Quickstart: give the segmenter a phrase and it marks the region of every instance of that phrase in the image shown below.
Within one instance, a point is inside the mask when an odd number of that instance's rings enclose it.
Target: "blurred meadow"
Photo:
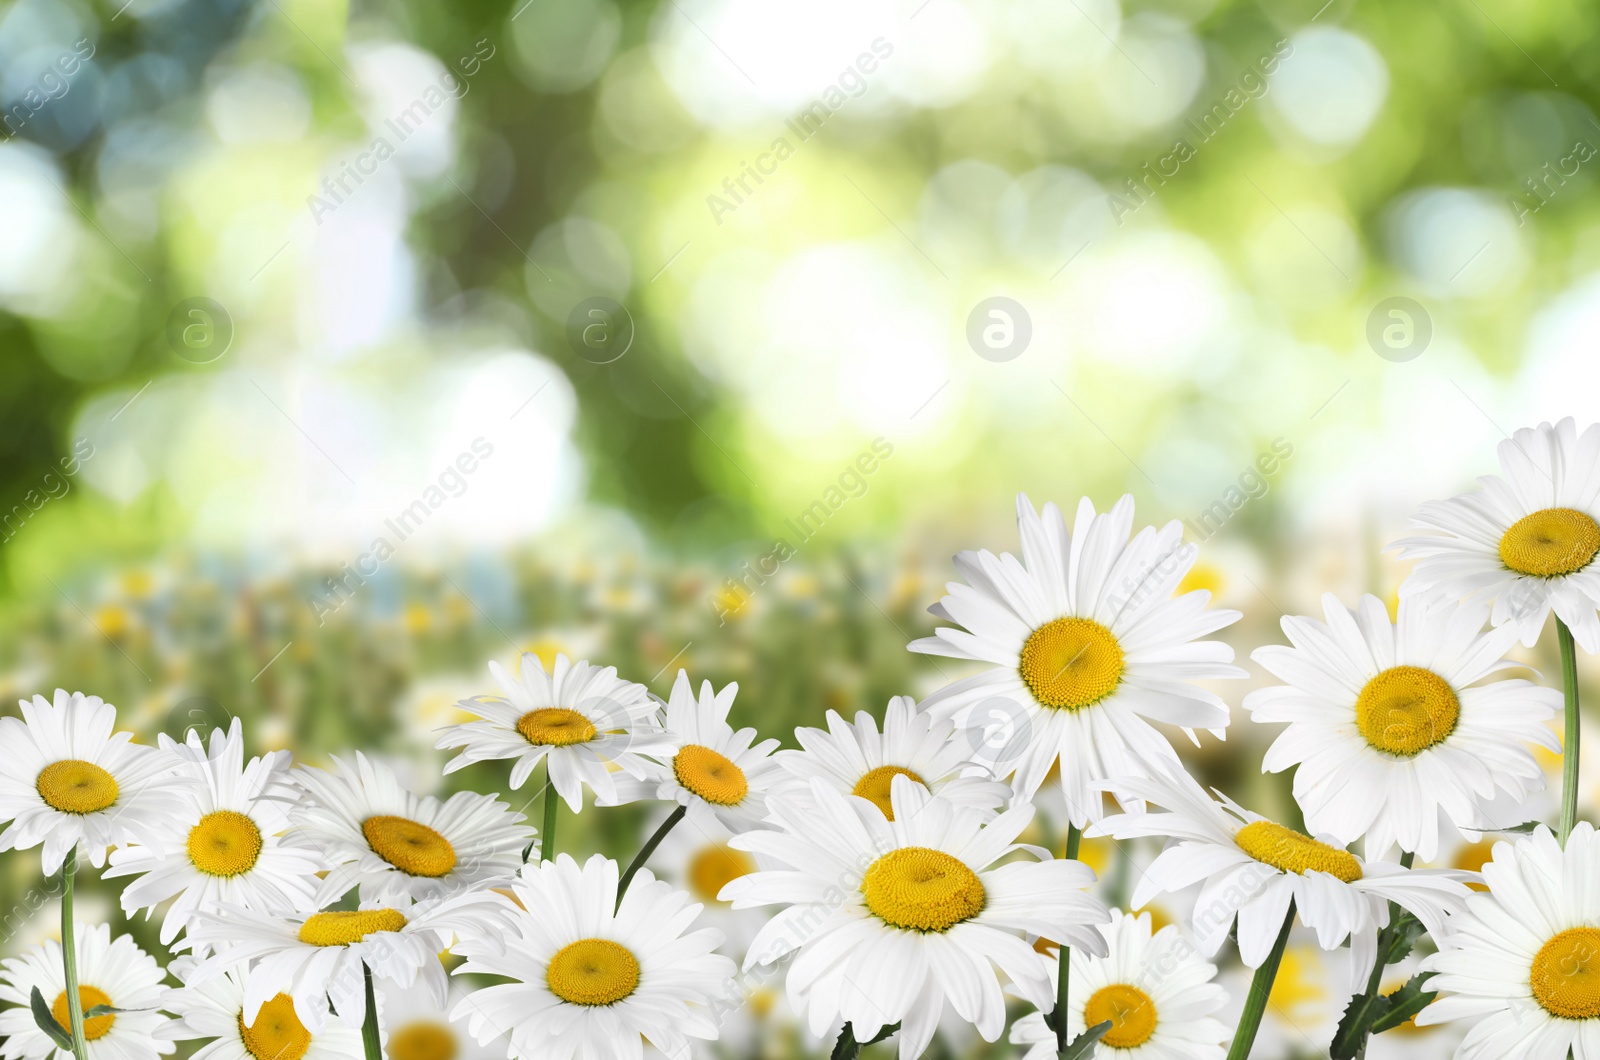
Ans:
[[[1558,0],[1210,2],[1206,0],[596,0],[359,4],[319,0],[3,0],[0,40],[0,702],[64,687],[104,696],[147,737],[243,718],[250,752],[289,747],[305,760],[374,747],[419,791],[506,791],[493,762],[442,778],[433,733],[522,651],[596,659],[664,695],[676,671],[741,686],[733,720],[793,745],[793,729],[946,684],[960,664],[911,654],[961,547],[1015,550],[1014,494],[1061,503],[1135,495],[1139,524],[1182,520],[1201,557],[1189,581],[1246,616],[1223,634],[1240,655],[1281,639],[1280,616],[1320,612],[1320,594],[1392,596],[1405,568],[1381,552],[1421,501],[1470,487],[1508,430],[1565,415],[1600,421],[1599,8]],[[1292,943],[1255,1056],[1318,1057],[1342,1006],[1342,957]],[[1173,735],[1196,770],[1258,810],[1294,819],[1286,778],[1253,773],[1273,733],[1237,712],[1226,742]],[[56,905],[34,853],[0,855],[0,957],[54,935]],[[776,990],[764,991],[706,1056],[821,1056]],[[564,817],[563,849],[628,855],[653,820],[631,807]],[[1444,1026],[1385,1034],[1369,1055],[1447,1056],[1461,1030]],[[717,874],[685,835],[651,863],[692,888]],[[1085,857],[1122,882],[1156,851],[1134,846],[1131,865],[1090,841]],[[951,1056],[1014,1056],[955,1027],[937,1046]],[[125,924],[112,899],[90,882],[84,915]],[[1047,811],[1030,838],[1060,846]],[[1555,656],[1522,654],[1553,682]],[[1237,1012],[1245,977],[1225,969]]]

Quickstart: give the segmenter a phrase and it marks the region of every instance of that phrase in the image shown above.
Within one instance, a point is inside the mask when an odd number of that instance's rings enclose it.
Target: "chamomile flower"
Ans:
[[[112,852],[106,878],[139,875],[122,890],[121,905],[127,915],[172,900],[165,913],[160,936],[163,944],[170,945],[195,911],[231,904],[272,915],[310,908],[322,861],[309,852],[285,846],[280,835],[290,826],[285,808],[290,751],[280,751],[244,762],[241,722],[234,718],[227,733],[211,732],[209,750],[199,734],[191,730],[184,745],[161,735],[161,749],[174,753],[181,761],[180,771],[198,782],[183,795],[184,811],[157,821],[165,836],[157,846],[126,846]]]
[[[462,892],[487,882],[512,876],[522,864],[521,852],[531,842],[535,830],[522,824],[525,817],[491,796],[463,791],[444,800],[409,792],[389,767],[357,751],[353,763],[334,756],[332,770],[303,767],[294,771],[294,780],[305,795],[290,813],[296,827],[290,841],[313,849],[332,867],[317,896],[318,906],[334,901],[358,884],[363,901],[421,900]]]
[[[718,896],[730,881],[758,870],[757,861],[750,853],[730,845],[735,833],[707,810],[692,811],[677,827],[667,833],[647,862],[659,878],[685,891],[703,907],[699,923],[723,933],[722,953],[740,959],[768,917],[759,909],[736,910]],[[641,830],[640,841],[654,834],[669,814],[665,803],[646,819],[646,827]]]
[[[1191,931],[1204,955],[1216,954],[1238,916],[1237,942],[1243,963],[1258,968],[1269,955],[1292,901],[1302,923],[1316,931],[1319,944],[1329,950],[1350,939],[1352,988],[1363,986],[1375,960],[1379,929],[1387,925],[1389,900],[1414,914],[1437,940],[1444,931],[1446,915],[1462,908],[1468,874],[1451,870],[1407,869],[1390,862],[1364,860],[1323,839],[1310,837],[1250,812],[1230,800],[1214,801],[1184,772],[1171,772],[1158,776],[1123,779],[1106,784],[1121,799],[1147,800],[1165,810],[1112,815],[1095,828],[1120,840],[1143,836],[1168,837],[1171,841],[1142,874],[1131,900],[1136,908],[1162,892],[1173,892],[1203,880],[1194,904]]]
[[[655,753],[644,781],[618,780],[616,799],[596,799],[601,806],[650,798],[676,802],[696,813],[710,812],[736,833],[754,826],[765,816],[767,790],[782,779],[782,772],[771,756],[779,743],[774,738],[755,743],[755,728],[733,729],[727,720],[737,691],[737,683],[730,683],[717,693],[707,680],[696,697],[686,672],[680,669],[666,704],[665,725],[673,746],[664,753]]]
[[[156,961],[126,936],[112,937],[108,924],[75,926],[79,998],[84,1012],[103,1005],[125,1010],[84,1019],[84,1034],[88,1060],[151,1060],[176,1049],[170,1042],[157,1041],[153,1035],[168,1018],[156,1009],[162,998],[164,973]],[[60,1027],[70,1024],[60,942],[52,940],[19,956],[0,962],[0,999],[15,1006],[0,1012],[0,1056],[8,1060],[72,1060],[72,1052],[60,1048],[35,1024],[30,1007],[31,992],[37,987]]]
[[[618,869],[616,862],[597,854],[581,867],[565,853],[552,861],[526,865],[511,886],[516,902],[494,895],[515,918],[505,941],[466,931],[454,951],[469,958],[457,973],[486,973],[511,978],[514,982],[480,988],[453,1009],[452,1019],[465,1019],[472,1035],[483,1045],[509,1037],[509,1055],[532,1057],[558,1056],[580,1060],[640,1060],[643,1039],[670,1056],[687,1056],[688,1040],[717,1038],[716,1011],[736,969],[730,960],[714,952],[722,936],[710,929],[690,930],[701,907],[642,869],[617,905]]]
[[[449,1012],[469,995],[466,990],[453,990],[443,1005],[439,1004],[420,980],[405,989],[392,983],[384,983],[377,994],[386,1040],[385,1055],[391,1060],[506,1060],[507,1052],[504,1043],[480,1044],[469,1034],[465,1025],[451,1022]]]
[[[360,910],[331,910],[274,918],[226,906],[214,912],[196,914],[189,927],[189,937],[198,946],[209,947],[210,956],[195,966],[188,982],[200,984],[228,970],[255,962],[244,990],[244,1020],[253,1025],[264,1005],[282,993],[291,996],[296,1017],[313,1035],[324,1031],[330,1006],[348,1025],[360,1027],[366,1013],[363,965],[370,968],[374,978],[408,986],[420,978],[441,1005],[445,999],[447,980],[437,955],[449,945],[454,932],[471,930],[486,938],[497,938],[504,929],[504,915],[479,892],[424,903],[364,904]]]
[[[582,809],[582,785],[587,783],[598,796],[610,798],[615,794],[614,768],[629,776],[642,777],[646,769],[638,754],[670,747],[657,725],[658,707],[642,685],[618,679],[615,667],[598,667],[586,661],[571,663],[565,655],[557,655],[552,673],[547,674],[534,653],[522,654],[520,680],[492,661],[488,668],[506,696],[476,696],[458,703],[459,708],[483,719],[447,728],[436,744],[437,748],[464,748],[445,768],[446,774],[481,760],[514,759],[509,781],[513,789],[520,788],[540,762],[545,760],[554,789],[575,813]]]
[[[1244,706],[1258,722],[1289,723],[1265,755],[1262,769],[1275,772],[1295,766],[1294,791],[1310,829],[1348,844],[1364,834],[1367,858],[1382,857],[1394,844],[1429,861],[1436,856],[1441,811],[1459,829],[1480,829],[1489,823],[1484,812],[1499,792],[1519,802],[1544,787],[1543,774],[1526,744],[1560,749],[1546,722],[1562,708],[1562,693],[1517,678],[1469,687],[1491,673],[1517,665],[1501,657],[1517,640],[1510,625],[1483,633],[1488,604],[1412,596],[1401,600],[1395,624],[1377,596],[1363,596],[1358,611],[1348,610],[1330,593],[1322,599],[1327,621],[1285,616],[1281,625],[1294,647],[1270,646],[1257,649],[1251,657],[1288,685],[1260,689],[1245,696]]]
[[[835,710],[827,713],[828,729],[796,728],[795,735],[803,750],[778,751],[774,758],[792,777],[782,788],[782,796],[807,797],[811,778],[821,779],[836,790],[868,799],[892,819],[890,788],[893,777],[903,775],[952,803],[978,809],[991,817],[1011,794],[1009,787],[981,776],[962,776],[971,766],[972,748],[949,720],[937,721],[927,712],[918,710],[912,697],[895,697],[888,702],[881,735],[874,717],[864,711],[857,713],[855,723],[847,723]]]
[[[99,698],[57,689],[53,703],[39,696],[20,702],[22,719],[0,717],[0,820],[10,822],[0,837],[0,851],[29,849],[42,843],[44,874],[58,873],[69,851],[76,847],[97,867],[105,864],[107,848],[132,842],[159,844],[162,820],[184,813],[192,779],[178,773],[179,760],[173,753],[133,743],[131,732],[114,733],[116,708]]]
[[[1224,989],[1213,981],[1218,969],[1200,957],[1174,924],[1153,932],[1150,914],[1131,915],[1113,910],[1111,923],[1100,926],[1110,954],[1097,958],[1077,950],[1071,951],[1067,1006],[1069,1040],[1109,1019],[1113,1026],[1101,1039],[1097,1055],[1105,1060],[1221,1060],[1231,1030],[1214,1016],[1228,1002]],[[1009,1041],[1030,1047],[1022,1060],[1056,1060],[1056,1036],[1037,1011],[1014,1023]],[[1054,986],[1058,971],[1058,959],[1041,958]]]
[[[1588,822],[1577,823],[1563,850],[1548,829],[1542,826],[1529,836],[1495,844],[1493,858],[1481,870],[1489,891],[1469,897],[1465,912],[1451,918],[1451,932],[1438,953],[1423,961],[1424,969],[1437,973],[1427,984],[1440,995],[1416,1017],[1421,1027],[1463,1018],[1476,1021],[1455,1054],[1462,1060],[1565,1060],[1570,1049],[1576,1060],[1600,1059],[1600,927],[1600,888],[1600,839]]]
[[[992,669],[956,682],[926,699],[924,707],[966,729],[987,733],[998,712],[1012,732],[996,772],[1014,772],[1013,786],[1019,798],[1031,798],[1058,758],[1072,823],[1080,826],[1103,815],[1100,792],[1092,785],[1111,776],[1142,775],[1148,762],[1166,761],[1177,767],[1176,754],[1150,721],[1219,733],[1229,724],[1229,710],[1219,697],[1190,683],[1198,679],[1245,677],[1231,662],[1234,651],[1222,642],[1197,640],[1239,619],[1239,611],[1206,609],[1210,594],[1200,589],[1173,598],[1173,592],[1195,561],[1197,549],[1183,542],[1181,523],[1142,529],[1130,539],[1134,500],[1126,495],[1107,513],[1097,514],[1087,497],[1080,502],[1071,533],[1054,503],[1037,515],[1026,495],[1018,495],[1017,508],[1022,557],[963,551],[954,560],[966,583],[953,583],[931,613],[965,628],[944,627],[910,645],[910,650],[991,664]]]
[[[986,824],[980,811],[954,805],[902,775],[891,781],[892,821],[866,798],[843,795],[818,778],[812,781],[810,801],[773,800],[769,822],[777,829],[747,832],[731,842],[783,867],[734,879],[722,892],[736,907],[786,904],[758,934],[745,960],[746,970],[796,954],[786,976],[790,1000],[818,1035],[841,1019],[851,1022],[858,1041],[866,1041],[897,1021],[901,1060],[919,1057],[930,1041],[947,1001],[990,1042],[1004,1030],[1005,1007],[996,966],[1028,1001],[1043,1011],[1055,1004],[1049,976],[1024,934],[1038,935],[1104,955],[1106,940],[1093,926],[1108,919],[1105,903],[1083,891],[1094,874],[1077,860],[995,863],[1020,848],[1015,842],[1034,814],[1030,804],[1018,804]]]
[[[1411,523],[1426,532],[1394,542],[1401,555],[1419,562],[1401,587],[1401,596],[1439,591],[1451,596],[1480,596],[1493,601],[1492,624],[1513,624],[1528,647],[1534,644],[1552,611],[1571,628],[1575,638],[1591,655],[1600,651],[1600,567],[1594,563],[1600,543],[1600,425],[1591,425],[1580,436],[1571,417],[1518,430],[1497,447],[1503,476],[1480,476],[1481,491],[1423,504]]]
[[[246,1019],[244,1000],[250,973],[241,965],[199,982],[191,982],[167,992],[161,1006],[178,1017],[157,1030],[157,1037],[173,1041],[207,1041],[193,1056],[192,1060],[345,1060],[363,1055],[360,1030],[335,1021],[314,1034],[299,1020],[291,996],[282,992],[267,1000],[253,1019]],[[193,978],[193,961],[186,957],[174,961],[172,970],[180,979]]]

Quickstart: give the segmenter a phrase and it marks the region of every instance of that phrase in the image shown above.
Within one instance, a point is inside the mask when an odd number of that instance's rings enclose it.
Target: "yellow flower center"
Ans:
[[[1530,974],[1530,983],[1534,997],[1547,1012],[1559,1018],[1585,1020],[1600,1017],[1600,929],[1585,927],[1565,930],[1550,938],[1533,958]]]
[[[235,811],[221,810],[204,815],[190,830],[187,841],[187,852],[192,863],[200,872],[217,877],[233,877],[248,872],[254,867],[263,847],[263,839],[259,828],[251,818]]]
[[[373,852],[391,865],[412,876],[434,878],[444,877],[456,866],[457,858],[453,846],[445,837],[431,827],[404,817],[381,815],[366,819],[362,825],[362,832]]]
[[[1459,851],[1452,863],[1453,868],[1474,872],[1481,872],[1483,866],[1492,860],[1494,841],[1486,839],[1467,844]],[[1490,889],[1483,883],[1468,883],[1467,886],[1474,891],[1486,892]]]
[[[385,932],[400,932],[408,921],[403,914],[393,908],[356,911],[327,911],[316,913],[306,919],[299,930],[298,939],[305,944],[317,946],[345,946],[361,941],[370,934]]]
[[[863,876],[861,888],[867,907],[875,916],[894,927],[924,932],[943,932],[981,912],[986,902],[985,890],[977,874],[958,859],[945,852],[921,847],[906,847],[891,851],[875,860]]]
[[[1588,514],[1571,508],[1548,508],[1525,516],[1508,528],[1501,539],[1498,550],[1502,562],[1508,569],[1521,574],[1548,578],[1569,575],[1585,568],[1600,550],[1600,525]]]
[[[291,995],[280,993],[263,1004],[254,1023],[247,1026],[244,1022],[242,1011],[237,1018],[241,1042],[249,1054],[257,1060],[301,1060],[311,1045],[312,1037],[300,1021],[294,1009]]]
[[[673,760],[673,771],[680,785],[710,803],[725,806],[737,806],[748,793],[748,782],[743,771],[727,757],[707,747],[690,744],[678,751]]]
[[[516,724],[517,731],[532,745],[567,746],[588,742],[596,737],[596,729],[587,717],[576,711],[564,708],[540,708],[524,714]]]
[[[852,794],[867,799],[875,804],[892,823],[895,819],[890,795],[892,782],[895,776],[905,776],[926,787],[926,782],[917,774],[910,770],[894,766],[881,766],[871,770],[862,776],[853,789]]]
[[[1361,879],[1363,874],[1358,860],[1348,852],[1320,842],[1308,836],[1273,822],[1263,820],[1247,824],[1236,833],[1235,840],[1239,848],[1256,860],[1286,872],[1302,874],[1312,870],[1327,873],[1347,883]]]
[[[1459,715],[1459,700],[1451,686],[1434,672],[1417,666],[1401,665],[1384,670],[1367,682],[1355,703],[1356,721],[1361,734],[1374,749],[1391,755],[1412,757],[1448,738],[1456,726]]]
[[[1107,628],[1090,619],[1064,616],[1041,626],[1030,635],[1020,653],[1019,674],[1037,702],[1053,708],[1075,710],[1094,704],[1114,691],[1120,683],[1125,667],[1124,655],[1119,643]]]
[[[36,788],[40,796],[49,806],[63,813],[82,815],[102,811],[115,803],[119,795],[119,787],[114,777],[102,767],[83,760],[70,759],[51,763],[41,770],[36,781]]]
[[[459,1054],[459,1045],[454,1033],[448,1026],[432,1021],[419,1021],[405,1025],[390,1034],[388,1049],[389,1060],[456,1060]]]
[[[633,953],[618,943],[598,938],[588,938],[569,944],[556,953],[548,966],[546,980],[550,990],[562,1000],[575,1004],[591,1006],[604,1006],[618,1002],[632,994],[639,984],[641,967]]]
[[[1152,999],[1142,990],[1127,984],[1112,984],[1099,989],[1087,1000],[1084,1019],[1087,1027],[1094,1027],[1109,1020],[1113,1027],[1101,1038],[1102,1044],[1115,1048],[1131,1048],[1141,1045],[1151,1037],[1157,1024],[1157,1012]]]
[[[101,1038],[111,1030],[116,1018],[114,1013],[84,1019],[84,1036],[87,1041]],[[79,985],[78,992],[82,1011],[86,1013],[95,1006],[112,1004],[111,998],[98,988],[88,985]],[[61,1028],[70,1030],[70,1016],[68,1006],[68,996],[64,990],[58,996],[51,1008],[52,1015]]]
[[[750,855],[719,843],[704,847],[694,854],[689,863],[686,875],[690,891],[702,901],[717,901],[722,888],[732,881],[755,871],[757,867]]]

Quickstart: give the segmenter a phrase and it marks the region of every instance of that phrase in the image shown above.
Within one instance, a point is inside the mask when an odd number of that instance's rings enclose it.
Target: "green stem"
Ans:
[[[1053,1012],[1058,1053],[1065,1051],[1068,1043],[1068,1030],[1067,1005],[1070,965],[1070,948],[1063,942],[1059,945],[1058,960],[1058,980],[1056,1006]],[[1069,823],[1064,854],[1066,859],[1076,860],[1081,840],[1081,830]]]
[[[1559,833],[1559,840],[1563,848],[1577,820],[1577,796],[1579,773],[1579,707],[1575,648],[1573,634],[1566,624],[1557,616],[1556,625],[1562,666],[1565,709],[1565,739],[1563,745],[1563,794]]]
[[[543,825],[540,837],[541,861],[555,860],[555,839],[556,813],[558,805],[558,797],[549,774],[549,760],[547,756],[546,763],[546,782],[543,800]]]
[[[1255,972],[1232,1044],[1226,1060],[1246,1060],[1250,1053],[1284,952],[1295,915],[1295,906],[1292,898],[1285,920],[1268,958]]]
[[[678,805],[663,823],[643,846],[632,861],[620,879],[616,900],[616,908],[619,909],[624,896],[632,879],[665,837],[686,815],[687,809],[686,805]]]
[[[1394,938],[1394,931],[1399,915],[1399,906],[1391,900],[1388,904],[1389,922],[1380,934],[1377,946],[1377,955],[1363,997],[1372,998],[1379,988],[1382,974],[1386,967],[1386,958]],[[1414,861],[1414,852],[1402,851],[1400,859],[1400,863],[1403,868],[1410,869]]]
[[[74,1057],[78,1060],[86,1060],[87,1054],[83,1011],[78,978],[74,917],[74,882],[76,866],[76,845],[67,854],[62,867],[63,889],[61,909],[61,928],[65,990],[68,1005],[69,1025]]]
[[[366,1010],[362,1030],[365,1060],[383,1060],[379,1032],[379,1022],[375,999],[373,978],[370,968],[363,962]]]

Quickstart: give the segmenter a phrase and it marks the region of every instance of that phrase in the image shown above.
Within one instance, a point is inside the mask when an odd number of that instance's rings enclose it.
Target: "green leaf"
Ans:
[[[1390,1003],[1389,998],[1382,996],[1370,997],[1363,993],[1353,997],[1340,1022],[1330,1046],[1330,1060],[1355,1060],[1364,1054],[1366,1040],[1375,1021],[1383,1017]]]
[[[85,1020],[90,1018],[99,1016],[121,1014],[132,1010],[120,1008],[105,1004],[96,1005],[83,1013]]]
[[[1086,1060],[1094,1055],[1096,1046],[1102,1037],[1112,1029],[1113,1022],[1108,1020],[1090,1028],[1069,1043],[1058,1055],[1059,1060]]]
[[[1492,829],[1490,831],[1501,833],[1531,833],[1537,829],[1543,822],[1537,821],[1531,821],[1512,826]]]
[[[1390,928],[1391,942],[1387,955],[1380,955],[1386,966],[1397,964],[1410,954],[1416,942],[1427,930],[1411,913],[1402,912],[1398,919]]]
[[[39,988],[35,986],[31,992],[30,1000],[32,1012],[36,1025],[62,1049],[71,1052],[73,1047],[70,1033],[57,1023]]]
[[[1372,1024],[1372,1033],[1380,1033],[1402,1025],[1422,1010],[1435,999],[1436,993],[1425,990],[1425,983],[1434,973],[1421,971],[1388,997],[1389,1005],[1383,1014]]]
[[[876,1044],[885,1040],[899,1030],[902,1025],[898,1022],[885,1027],[873,1038],[869,1041],[861,1043],[864,1046]]]

